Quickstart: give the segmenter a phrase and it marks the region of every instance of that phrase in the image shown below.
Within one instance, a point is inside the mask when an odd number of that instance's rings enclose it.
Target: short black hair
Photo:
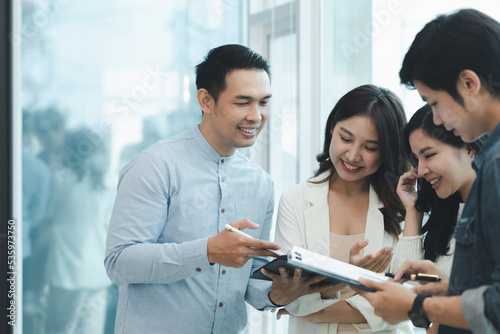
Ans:
[[[227,86],[226,77],[231,71],[241,69],[252,69],[265,71],[271,80],[270,66],[266,58],[256,52],[245,46],[236,44],[228,44],[210,50],[203,61],[196,66],[196,83],[197,89],[206,89],[212,98],[217,102],[219,95]]]
[[[483,86],[493,95],[500,96],[500,23],[482,12],[472,9],[463,9],[444,15],[440,15],[428,23],[424,27],[416,36],[405,56],[399,73],[401,83],[411,89],[415,89],[414,80],[420,81],[433,90],[442,90],[448,92],[458,103],[463,104],[462,99],[457,90],[457,82],[460,72],[466,69],[474,71],[480,79]]]

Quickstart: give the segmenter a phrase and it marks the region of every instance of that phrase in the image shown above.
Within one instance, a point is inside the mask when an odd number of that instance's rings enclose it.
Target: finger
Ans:
[[[445,288],[442,284],[438,283],[428,283],[424,285],[419,285],[415,286],[412,290],[417,294],[422,293],[438,294],[442,294],[445,289]]]
[[[250,238],[246,238],[245,241],[245,245],[252,248],[257,249],[266,250],[270,249],[274,250],[278,250],[282,247],[279,244],[272,242],[259,239]]]
[[[398,186],[399,188],[403,188],[403,186],[409,184],[413,184],[413,186],[416,182],[416,175],[409,172],[408,172],[401,175],[398,182]]]
[[[302,276],[302,270],[299,268],[295,268],[294,273],[294,277],[293,275],[292,281],[296,283],[296,284],[300,284]]]
[[[308,278],[303,282],[308,285],[312,285],[321,281],[327,278],[324,276],[319,275],[315,275]],[[333,285],[329,284],[331,288],[331,286]]]
[[[374,297],[374,293],[370,291],[353,286],[351,286],[351,287],[356,293],[360,295],[366,299],[367,299],[367,301],[371,303]]]
[[[265,269],[261,269],[260,271],[266,276],[272,279],[273,280],[280,278],[281,276],[278,274],[273,273]]]
[[[392,250],[392,246],[387,246],[389,247],[385,247],[380,250],[374,255],[369,255],[372,256],[366,260],[368,261],[362,261],[365,263],[360,262],[359,266],[361,266],[366,269],[374,271],[378,270],[378,268],[382,267],[387,258],[391,254]]]
[[[280,316],[286,315],[290,315],[290,313],[284,308],[282,308],[278,310],[277,316],[277,320],[278,320],[282,317]]]
[[[360,279],[359,277],[359,283],[364,286],[368,288],[373,289],[378,291],[383,289],[384,288],[386,283],[369,280],[361,277]]]
[[[410,274],[418,272],[413,267],[417,266],[417,264],[416,263],[411,261],[407,261],[399,268],[395,274],[394,279],[396,281],[401,280],[403,274],[408,273]]]
[[[366,268],[371,266],[371,261],[373,261],[374,257],[374,255],[373,254],[369,254],[360,259],[356,265],[358,266],[366,269]]]
[[[378,272],[383,272],[386,270],[390,263],[393,257],[393,253],[390,253],[386,258],[384,262],[382,262],[376,269],[375,267],[373,271]]]
[[[322,292],[327,290],[331,288],[332,288],[333,285],[329,283],[317,283],[319,284],[312,285],[310,286],[311,292],[312,293]]]
[[[230,225],[240,230],[242,230],[246,228],[254,229],[258,229],[260,226],[260,225],[253,222],[248,219],[244,219],[236,222],[232,222]]]
[[[365,240],[358,241],[355,245],[351,247],[350,252],[350,256],[356,255],[357,254],[364,248],[368,245],[368,239],[363,239]]]
[[[278,257],[279,255],[272,252],[266,249],[258,249],[250,248],[250,250],[248,254],[251,254],[252,257],[255,256],[275,257]]]
[[[289,275],[285,267],[279,267],[280,276],[285,279],[289,278]]]
[[[373,260],[372,267],[370,270],[377,272],[378,272],[382,271],[379,269],[383,268],[385,269],[385,268],[390,261],[392,257],[392,247],[389,247],[380,251],[379,251]]]
[[[442,274],[434,263],[428,260],[424,260],[420,261],[408,261],[403,264],[398,270],[395,275],[394,280],[399,280],[404,273],[414,274],[416,273],[420,273],[435,274],[442,275]]]

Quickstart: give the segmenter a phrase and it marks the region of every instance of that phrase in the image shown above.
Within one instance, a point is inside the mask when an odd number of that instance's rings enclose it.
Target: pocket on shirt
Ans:
[[[475,217],[470,217],[464,218],[463,216],[460,220],[460,222],[457,226],[455,232],[455,236],[456,242],[462,244],[460,245],[466,246],[471,245],[474,241],[474,233],[473,233],[475,221]]]
[[[480,272],[480,263],[476,247],[477,247],[474,232],[476,220],[475,217],[469,217],[465,218],[462,218],[456,228],[455,232],[456,246],[453,265],[448,294],[451,295],[456,295],[460,294],[465,290],[473,287],[478,286],[478,282],[482,280]]]

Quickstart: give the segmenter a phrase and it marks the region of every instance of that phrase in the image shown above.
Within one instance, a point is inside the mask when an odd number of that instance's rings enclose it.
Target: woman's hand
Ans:
[[[376,272],[383,272],[389,265],[391,261],[393,255],[392,250],[393,250],[392,246],[387,246],[382,248],[375,254],[370,254],[363,256],[361,251],[368,245],[368,240],[365,239],[356,243],[350,250],[350,256],[349,263],[363,268],[369,270]]]
[[[359,310],[355,309],[345,301],[340,301],[323,309],[315,313],[310,314],[306,316],[300,317],[296,317],[311,323],[362,323],[366,322],[366,320]],[[282,315],[288,315],[293,316],[284,308],[278,309],[277,317],[278,321]]]
[[[414,208],[418,196],[417,191],[416,185],[419,178],[416,167],[408,172],[400,176],[396,191],[399,197],[407,209]]]
[[[289,275],[285,267],[279,267],[279,275],[261,268],[261,272],[273,280],[271,291],[269,292],[268,296],[272,303],[276,305],[286,305],[298,298],[304,295],[324,291],[332,287],[332,284],[328,283],[318,283],[326,278],[323,276],[317,275],[309,277],[302,277],[302,270],[299,268],[295,268],[293,276]]]

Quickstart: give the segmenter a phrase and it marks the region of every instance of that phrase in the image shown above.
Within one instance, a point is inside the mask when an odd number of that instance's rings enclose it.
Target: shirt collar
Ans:
[[[193,129],[193,131],[194,137],[204,152],[208,155],[210,159],[218,163],[222,160],[224,160],[224,163],[230,163],[233,158],[235,154],[233,154],[230,156],[222,157],[210,144],[206,139],[201,132],[200,128],[199,130],[199,125],[196,125]]]
[[[484,153],[486,152],[497,143],[500,141],[500,123],[499,123],[488,137],[487,141],[485,143],[480,150],[473,161],[472,164],[473,169],[476,171],[480,169],[482,164],[488,157],[488,153]]]

